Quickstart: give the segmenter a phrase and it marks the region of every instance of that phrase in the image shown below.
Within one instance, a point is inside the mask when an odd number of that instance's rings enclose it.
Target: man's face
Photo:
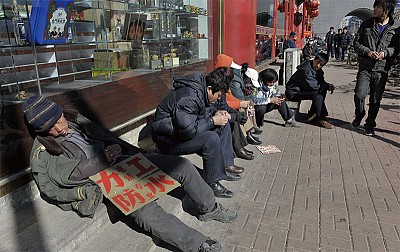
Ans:
[[[207,87],[207,91],[209,102],[210,104],[214,103],[219,99],[220,99],[222,95],[222,91],[219,91],[213,94],[212,91],[211,85]]]
[[[57,122],[56,122],[52,128],[50,128],[49,133],[51,136],[55,137],[62,136],[66,136],[69,132],[68,123],[64,116],[63,117],[63,113]]]
[[[272,87],[277,80],[273,80],[275,81],[269,81],[265,83],[268,87]]]
[[[374,17],[379,18],[385,18],[387,17],[387,13],[384,11],[382,6],[380,5],[376,5],[374,8]]]
[[[318,59],[317,59],[313,61],[313,69],[316,71],[321,70],[324,65],[324,63]]]

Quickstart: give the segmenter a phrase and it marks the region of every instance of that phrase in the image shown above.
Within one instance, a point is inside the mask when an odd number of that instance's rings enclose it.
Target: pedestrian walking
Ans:
[[[335,54],[334,42],[334,38],[336,34],[334,31],[334,27],[330,27],[330,31],[326,34],[325,38],[325,42],[327,50],[328,57],[330,55],[331,58],[333,58]]]
[[[357,80],[354,97],[355,109],[355,118],[352,123],[353,127],[358,128],[365,114],[365,100],[369,89],[370,94],[368,115],[364,127],[366,134],[372,137],[375,133],[374,128],[376,125],[376,118],[379,110],[382,97],[388,77],[388,72],[400,48],[399,29],[400,24],[399,20],[393,18],[394,9],[396,4],[396,0],[375,0],[374,5],[374,16],[362,23],[357,33],[354,43],[354,47],[359,56],[359,69],[357,75]]]

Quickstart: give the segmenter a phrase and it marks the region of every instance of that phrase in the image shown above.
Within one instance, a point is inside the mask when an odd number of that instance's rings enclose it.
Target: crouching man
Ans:
[[[31,166],[34,179],[44,199],[55,204],[64,210],[73,210],[83,217],[93,217],[96,208],[103,201],[103,196],[99,187],[87,178],[107,168],[125,155],[133,155],[142,151],[141,150],[119,139],[110,132],[80,115],[75,111],[63,110],[61,106],[42,96],[32,96],[23,105],[23,110],[28,124],[35,131],[36,135],[31,154]],[[202,221],[216,220],[222,222],[233,222],[237,217],[236,211],[226,209],[221,204],[216,203],[213,191],[204,181],[190,161],[181,157],[156,154],[143,154],[149,160],[170,176],[179,182],[192,202],[199,208],[198,219]],[[216,240],[206,237],[201,233],[183,223],[173,215],[167,213],[153,201],[128,215],[145,230],[164,241],[175,246],[183,251],[222,251],[221,245]]]

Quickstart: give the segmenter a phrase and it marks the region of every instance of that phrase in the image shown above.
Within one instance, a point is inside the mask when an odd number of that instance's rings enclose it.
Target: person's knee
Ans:
[[[216,132],[212,131],[207,131],[203,136],[205,140],[204,148],[209,149],[215,149],[219,148],[221,144],[220,137]]]

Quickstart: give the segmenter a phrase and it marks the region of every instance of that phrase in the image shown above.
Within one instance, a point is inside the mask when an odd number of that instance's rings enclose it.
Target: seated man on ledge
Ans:
[[[229,86],[228,69],[224,67],[220,67],[207,74],[193,74],[185,76],[175,77],[173,85],[174,89],[165,97],[157,107],[154,120],[151,127],[153,140],[161,152],[165,154],[179,155],[196,154],[202,157],[203,163],[203,177],[213,190],[216,197],[220,197],[229,198],[233,196],[233,192],[224,187],[219,181],[222,180],[234,181],[240,179],[239,173],[243,172],[244,168],[234,165],[232,138],[230,126],[228,122],[231,118],[230,114],[227,111],[221,110],[216,111],[211,105],[221,98],[222,95],[227,91]]]
[[[73,110],[63,110],[61,106],[42,96],[32,96],[23,105],[23,109],[27,123],[36,133],[31,155],[31,166],[34,179],[44,199],[58,206],[64,210],[72,210],[84,217],[92,217],[103,198],[99,186],[87,178],[107,168],[124,155],[133,155],[141,152],[141,150],[121,140],[105,129],[83,117]],[[142,154],[167,174],[179,182],[187,194],[185,197],[194,202],[199,211],[197,218],[202,221],[208,221],[215,220],[223,222],[233,222],[237,217],[236,211],[230,210],[217,203],[211,189],[203,180],[192,163],[186,159],[180,157],[154,154]],[[166,212],[153,201],[128,215],[141,227],[153,235],[183,251],[222,251],[221,245],[217,241],[207,237],[196,230],[186,225],[173,215]]]
[[[303,100],[312,100],[312,104],[307,116],[307,121],[316,125],[330,130],[333,126],[328,122],[326,120],[328,113],[325,103],[326,94],[328,90],[332,93],[335,88],[335,86],[326,82],[324,77],[324,73],[322,67],[327,64],[329,57],[326,53],[320,53],[315,56],[314,60],[306,61],[297,66],[297,70],[290,78],[286,85],[286,90],[285,92],[287,100],[299,102]]]

